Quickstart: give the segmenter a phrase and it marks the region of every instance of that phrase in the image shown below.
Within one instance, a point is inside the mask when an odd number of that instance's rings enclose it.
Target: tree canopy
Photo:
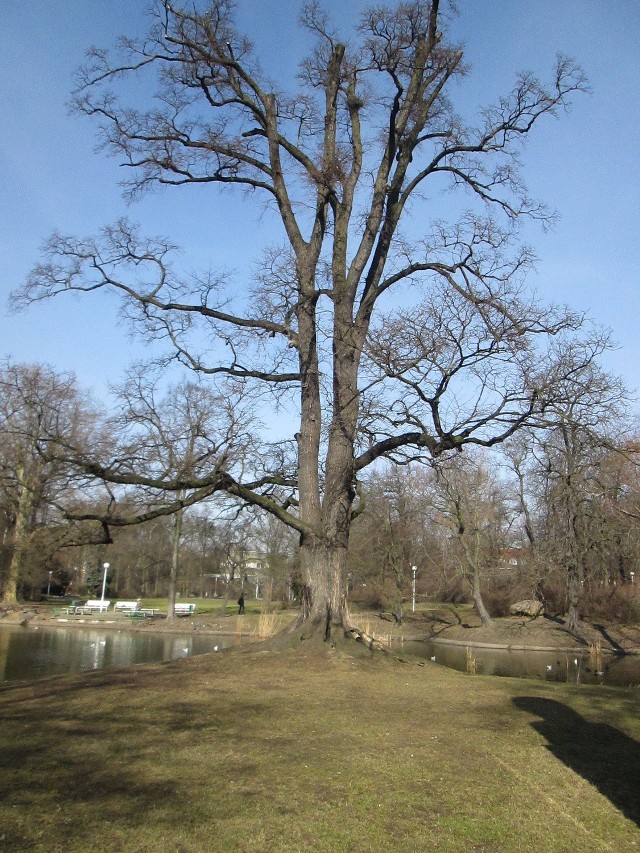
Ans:
[[[523,142],[545,117],[555,114],[588,85],[580,68],[559,57],[547,84],[526,73],[517,77],[511,90],[472,116],[458,114],[454,81],[466,72],[462,48],[449,40],[438,0],[370,7],[349,40],[342,38],[315,1],[302,6],[300,23],[308,33],[309,53],[288,89],[274,84],[259,63],[257,50],[234,25],[233,4],[227,0],[184,4],[155,0],[146,38],[121,40],[118,55],[93,49],[74,98],[77,110],[99,121],[102,145],[127,168],[126,193],[131,199],[156,186],[210,185],[212,198],[225,202],[220,189],[245,191],[281,223],[282,242],[266,246],[247,236],[256,261],[254,278],[234,280],[221,273],[188,274],[176,263],[171,239],[144,236],[141,227],[124,218],[89,238],[54,233],[19,299],[23,304],[71,291],[113,290],[122,297],[122,309],[142,337],[167,344],[166,364],[176,362],[199,375],[221,400],[210,462],[182,472],[156,465],[150,473],[139,469],[147,457],[130,452],[124,480],[119,450],[86,464],[107,481],[137,483],[167,495],[172,509],[218,491],[265,510],[298,532],[305,591],[302,623],[326,639],[350,625],[345,596],[345,566],[351,521],[362,508],[357,492],[365,471],[380,460],[432,459],[471,445],[494,446],[528,425],[540,424],[564,399],[608,342],[584,326],[584,318],[558,306],[540,305],[524,281],[533,259],[517,238],[520,222],[533,218],[547,223],[551,213],[528,192],[518,168]],[[274,408],[285,413],[288,431],[235,429],[241,409],[268,423]],[[142,97],[128,102],[118,92],[123,79],[139,79]],[[101,518],[104,524],[125,523],[112,505]],[[144,104],[149,80],[156,94]]]

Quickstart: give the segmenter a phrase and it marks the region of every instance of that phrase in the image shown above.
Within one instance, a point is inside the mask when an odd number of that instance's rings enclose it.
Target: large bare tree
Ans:
[[[574,366],[545,345],[549,336],[571,337],[581,320],[559,309],[538,305],[524,289],[523,277],[532,257],[517,245],[517,226],[523,218],[547,219],[547,210],[530,198],[517,169],[522,143],[538,121],[564,107],[573,93],[585,89],[584,75],[570,61],[560,58],[548,86],[528,74],[519,77],[511,91],[467,121],[454,106],[455,79],[466,73],[462,49],[447,39],[438,0],[371,7],[350,40],[342,39],[315,2],[304,5],[300,21],[309,33],[310,52],[292,89],[277,88],[262,70],[249,40],[235,28],[230,0],[185,4],[156,0],[147,38],[121,41],[121,55],[93,50],[77,94],[77,109],[100,120],[105,148],[129,168],[128,194],[133,197],[152,186],[206,185],[247,192],[282,224],[283,244],[262,247],[261,268],[254,281],[187,276],[174,265],[170,240],[144,238],[137,227],[123,219],[88,240],[55,234],[21,297],[23,303],[67,291],[116,290],[141,334],[169,342],[176,360],[213,381],[242,383],[243,400],[279,402],[296,422],[288,436],[257,449],[242,463],[218,464],[197,478],[147,478],[146,486],[191,495],[219,490],[271,513],[297,531],[306,592],[300,622],[303,636],[338,639],[350,626],[345,594],[346,555],[361,473],[379,459],[434,458],[468,444],[495,445],[541,414],[557,395],[556,380],[568,381]],[[119,99],[118,88],[123,81],[144,83],[145,74],[156,84],[156,96],[146,109]],[[444,195],[460,204],[451,220],[436,202]],[[99,474],[108,479],[116,466],[103,463]],[[132,484],[142,475],[128,472]]]

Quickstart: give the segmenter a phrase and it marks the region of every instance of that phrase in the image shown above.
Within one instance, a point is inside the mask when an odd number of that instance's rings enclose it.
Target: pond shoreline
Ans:
[[[257,636],[256,630],[232,630],[215,627],[186,625],[181,621],[176,624],[168,625],[162,622],[149,619],[144,625],[113,620],[85,619],[73,621],[60,618],[58,619],[18,620],[0,620],[0,631],[3,627],[14,628],[19,624],[26,630],[37,630],[41,628],[103,629],[113,631],[121,631],[134,634],[141,633],[156,633],[186,635],[195,634],[205,636],[238,636],[246,637]]]
[[[436,645],[446,645],[484,649],[536,652],[551,652],[574,653],[581,652],[585,654],[589,654],[589,647],[581,646],[554,646],[488,642],[459,640],[443,638],[423,638],[422,642],[430,642]],[[600,653],[613,656],[628,655],[640,655],[640,647],[633,647],[620,650],[612,648],[602,648]]]
[[[226,616],[215,614],[205,614],[201,616],[178,617],[174,620],[168,621],[165,615],[147,617],[139,620],[135,620],[123,614],[106,613],[93,616],[54,616],[37,606],[21,606],[3,613],[0,617],[0,627],[21,625],[28,629],[35,630],[39,628],[98,628],[135,633],[154,633],[238,636],[258,636],[258,616],[239,616],[230,613]]]
[[[552,652],[585,653],[591,650],[613,655],[640,654],[640,625],[584,620],[580,622],[577,634],[569,631],[562,617],[495,617],[490,626],[484,626],[471,607],[453,607],[445,605],[435,605],[428,610],[405,616],[403,624],[395,624],[376,615],[354,614],[359,625],[383,641],[422,641],[436,644],[478,648]]]
[[[383,642],[431,642],[436,644],[519,651],[587,652],[594,647],[608,655],[640,655],[640,625],[581,622],[578,636],[569,633],[563,620],[546,618],[526,619],[519,617],[495,618],[491,627],[483,626],[472,609],[462,613],[436,605],[430,610],[408,615],[401,625],[392,625],[378,613],[354,612],[352,616],[357,625]],[[97,614],[93,617],[53,616],[47,608],[37,605],[20,605],[0,613],[0,626],[21,624],[25,627],[96,628],[137,633],[148,632],[249,637],[264,639],[289,625],[297,615],[296,610],[267,614],[272,621],[269,626],[260,626],[263,615],[258,613],[238,614],[203,613],[168,621],[165,615],[136,620],[119,613]]]
[[[168,624],[164,618],[149,618],[144,624],[132,622],[128,620],[79,618],[73,619],[59,617],[50,619],[42,618],[27,620],[0,620],[0,631],[3,626],[14,627],[20,623],[25,629],[36,630],[40,627],[45,628],[76,628],[80,629],[97,628],[134,633],[196,634],[203,636],[223,636],[254,637],[258,640],[257,629],[224,628],[213,625],[188,623],[182,618],[174,623]],[[588,654],[589,646],[580,644],[568,645],[537,645],[524,642],[516,643],[506,641],[500,642],[490,642],[473,639],[457,639],[442,637],[416,636],[400,633],[391,636],[393,642],[422,642],[437,645],[513,651],[579,653]],[[602,654],[613,656],[630,655],[640,655],[640,646],[617,649],[609,647],[601,647]]]

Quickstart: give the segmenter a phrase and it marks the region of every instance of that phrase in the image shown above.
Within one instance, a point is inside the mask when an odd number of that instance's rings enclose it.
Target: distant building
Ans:
[[[204,574],[207,582],[207,594],[216,597],[223,595],[226,584],[231,580],[240,583],[243,588],[247,588],[256,599],[262,598],[262,588],[267,577],[268,557],[265,553],[250,549],[235,549],[222,564],[219,572]]]
[[[513,548],[505,548],[500,551],[498,555],[497,563],[499,567],[522,568],[531,555],[530,549],[512,547]]]

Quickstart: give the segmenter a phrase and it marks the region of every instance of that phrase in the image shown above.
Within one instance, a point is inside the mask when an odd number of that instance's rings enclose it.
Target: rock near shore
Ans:
[[[544,608],[542,603],[534,598],[517,602],[510,606],[510,614],[517,616],[527,616],[533,618],[537,617],[543,614]]]

